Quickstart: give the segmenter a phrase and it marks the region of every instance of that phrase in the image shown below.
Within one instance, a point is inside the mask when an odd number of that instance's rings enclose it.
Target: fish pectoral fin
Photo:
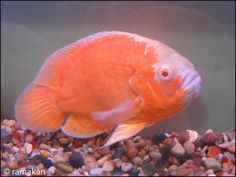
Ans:
[[[123,122],[128,120],[136,115],[139,111],[140,106],[139,105],[141,102],[140,98],[138,96],[135,100],[131,101],[121,104],[114,108],[106,111],[100,111],[94,112],[93,111],[92,116],[95,121],[106,122],[106,124],[118,124],[119,122]]]
[[[133,136],[142,130],[148,124],[145,122],[141,122],[140,120],[136,119],[132,120],[131,120],[124,122],[124,123],[117,126],[111,136],[108,140],[103,146],[104,147],[109,146],[119,141],[129,138]]]
[[[87,118],[80,116],[71,114],[67,119],[65,123],[61,128],[62,132],[70,136],[78,138],[86,138],[93,137],[104,132],[104,131],[109,130],[109,127],[106,126],[98,123],[89,118]]]

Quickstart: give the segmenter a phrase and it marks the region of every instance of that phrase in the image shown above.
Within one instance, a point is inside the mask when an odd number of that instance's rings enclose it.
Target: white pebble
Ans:
[[[32,152],[31,157],[33,157],[37,155],[40,155],[40,152]]]
[[[13,148],[13,152],[15,153],[19,152],[19,148],[15,146]]]
[[[90,176],[88,172],[85,171],[84,174],[86,176]]]
[[[171,137],[170,136],[170,134],[166,133],[164,133],[167,138]]]
[[[30,154],[33,148],[32,144],[26,142],[24,145],[25,150],[27,154]]]
[[[57,153],[61,155],[63,155],[64,149],[65,148],[61,147],[57,149]]]
[[[190,137],[189,141],[193,142],[197,139],[199,135],[197,134],[199,133],[193,130],[187,130],[188,134],[189,132],[189,137]]]
[[[122,163],[121,168],[122,171],[126,172],[130,171],[133,167],[133,165],[132,164],[127,162],[128,163]]]
[[[103,171],[103,169],[98,167],[96,168],[94,168],[89,171],[90,174],[94,176],[99,176]]]
[[[54,166],[50,166],[52,167],[48,168],[48,172],[51,174],[54,174],[56,169]]]
[[[90,147],[89,146],[88,151],[89,153],[93,153],[93,149]]]

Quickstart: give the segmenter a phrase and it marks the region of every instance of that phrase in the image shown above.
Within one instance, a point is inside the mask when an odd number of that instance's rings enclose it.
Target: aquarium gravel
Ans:
[[[205,132],[202,136],[196,130],[185,130],[181,132],[169,132],[157,134],[149,139],[144,138],[140,136],[135,136],[129,139],[116,143],[110,147],[102,148],[97,148],[102,145],[109,135],[105,133],[90,139],[78,139],[67,136],[60,131],[49,133],[43,133],[25,130],[17,124],[15,120],[6,119],[1,122],[1,175],[6,176],[25,176],[98,176],[111,176],[115,175],[124,176],[235,176],[235,128],[225,132],[216,132],[210,129]]]

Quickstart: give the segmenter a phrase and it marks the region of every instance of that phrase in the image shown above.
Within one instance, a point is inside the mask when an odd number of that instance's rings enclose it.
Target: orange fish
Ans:
[[[135,34],[116,31],[109,32],[100,32],[77,41],[55,52],[48,58],[39,71],[38,75],[28,86],[19,97],[16,102],[15,109],[15,115],[17,120],[23,127],[37,131],[46,132],[55,131],[61,128],[62,132],[68,135],[79,138],[86,138],[94,136],[109,130],[113,130],[113,132],[104,146],[108,146],[114,143],[130,137],[141,131],[142,129],[151,125],[157,121],[168,118],[184,110],[199,94],[201,82],[201,78],[190,62],[174,50],[167,46],[157,41]]]

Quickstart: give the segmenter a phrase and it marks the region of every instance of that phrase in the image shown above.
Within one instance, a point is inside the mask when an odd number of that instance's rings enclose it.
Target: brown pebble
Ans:
[[[102,167],[103,171],[113,171],[115,169],[115,165],[113,161],[109,160],[110,161],[107,161],[104,163]]]
[[[183,166],[181,166],[177,168],[176,173],[177,176],[192,176],[194,172],[194,170],[190,168],[187,168]]]
[[[11,119],[5,122],[6,127],[7,126],[12,127],[16,124],[16,120]]]
[[[180,165],[180,164],[179,160],[175,157],[174,156],[170,156],[169,158],[169,162],[174,165]]]
[[[63,156],[59,154],[55,154],[53,157],[53,161],[54,163],[59,162],[66,162],[67,159],[63,157]]]
[[[15,145],[19,145],[20,141],[19,139],[12,137],[12,143]]]
[[[17,162],[15,161],[9,163],[9,168],[14,169],[18,168],[17,167]]]
[[[184,142],[188,141],[190,138],[189,133],[186,129],[185,131],[183,131],[179,134],[178,138],[178,142],[182,144],[184,144]]]
[[[235,142],[231,143],[230,143],[227,149],[229,149],[227,150],[233,153],[235,153]]]
[[[102,155],[97,151],[95,151],[93,155],[95,157],[93,158],[99,159]]]
[[[107,154],[109,155],[104,156],[97,161],[100,166],[102,166],[105,162],[106,161],[111,159],[112,158],[111,154]]]
[[[135,157],[136,155],[137,157],[138,152],[137,148],[133,147],[134,148],[129,149],[127,153],[128,157],[131,159]]]
[[[176,165],[171,165],[168,169],[169,172],[177,170],[178,166]]]
[[[95,162],[91,162],[86,165],[89,169],[89,170],[95,168],[99,167],[99,166],[98,162],[94,161]]]
[[[45,168],[44,165],[45,164],[39,163],[37,166],[39,170],[43,170]]]
[[[50,152],[49,152],[45,150],[40,150],[40,152],[42,155],[43,156],[46,158],[50,156]]]
[[[144,164],[145,162],[149,162],[150,160],[150,159],[149,155],[145,155],[143,159]]]
[[[25,141],[29,143],[32,143],[34,139],[34,135],[30,134],[27,134],[25,137]]]
[[[85,157],[85,164],[88,164],[92,162],[95,162],[96,160],[93,156],[89,155]]]
[[[145,157],[146,153],[146,150],[145,152],[142,148],[138,153],[138,156],[143,159]]]
[[[140,148],[138,149],[145,147],[147,145],[145,140],[142,138],[141,138],[137,144],[137,148]]]
[[[106,147],[101,149],[100,148],[99,153],[103,156],[110,154],[110,148],[108,147]]]
[[[111,173],[108,171],[104,171],[99,175],[102,176],[111,176]]]
[[[151,160],[156,161],[158,161],[162,156],[163,155],[159,152],[152,151],[154,152],[150,152],[149,155],[151,159]]]
[[[136,136],[133,138],[133,142],[136,143],[143,137],[139,136]]]
[[[134,144],[131,140],[127,139],[129,140],[125,140],[124,142],[126,146],[126,147],[128,150],[132,148],[136,147],[135,142]]]
[[[121,158],[122,161],[124,162],[128,162],[129,161],[128,157],[123,155]]]
[[[52,147],[46,144],[42,143],[39,145],[39,149],[40,149],[48,150],[48,152],[51,148]]]

